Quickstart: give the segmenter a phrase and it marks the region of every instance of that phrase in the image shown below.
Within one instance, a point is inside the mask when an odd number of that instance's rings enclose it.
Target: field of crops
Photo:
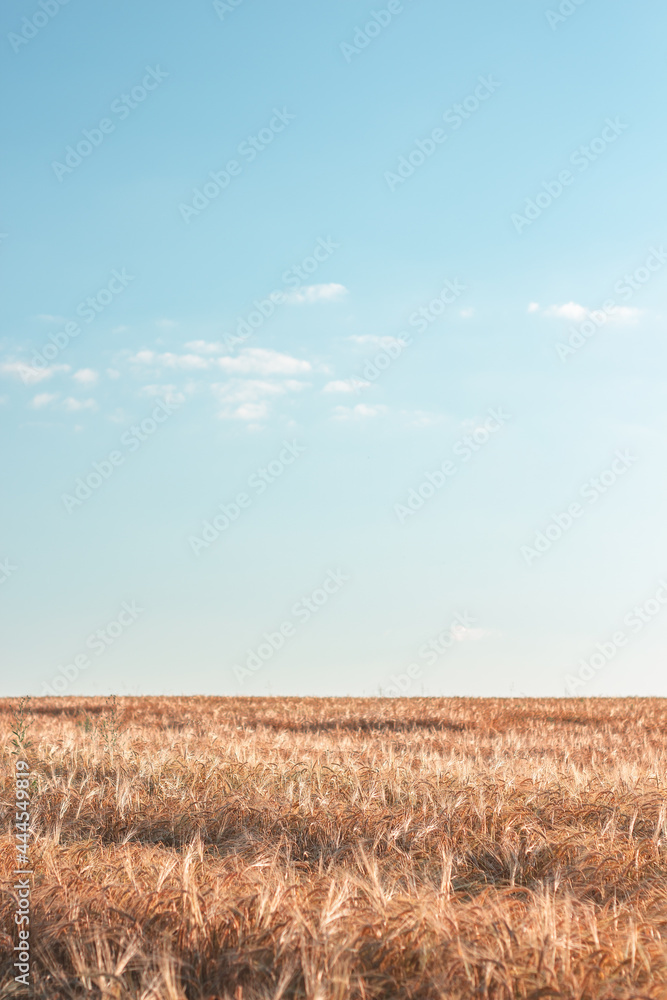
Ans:
[[[30,764],[31,852],[35,871],[31,897],[32,987],[36,998],[291,1000],[348,1000],[568,998],[667,998],[667,702],[661,700],[161,698],[92,699],[62,698],[31,701],[22,754]],[[15,911],[14,781],[16,700],[0,701],[2,772],[0,997],[26,995],[14,981]]]

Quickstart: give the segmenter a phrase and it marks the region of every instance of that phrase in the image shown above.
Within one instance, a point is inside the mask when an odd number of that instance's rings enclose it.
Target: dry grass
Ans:
[[[35,700],[29,757],[38,781],[33,795],[35,876],[32,934],[36,947],[33,975],[36,998],[228,998],[232,1000],[418,998],[667,998],[667,702],[659,700],[273,699],[123,698],[115,721],[101,699]],[[13,758],[4,751],[2,772],[0,984],[11,994],[13,932]],[[0,702],[0,746],[10,748],[14,701]]]

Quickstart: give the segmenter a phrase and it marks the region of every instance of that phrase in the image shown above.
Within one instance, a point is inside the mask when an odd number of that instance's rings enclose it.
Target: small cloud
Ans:
[[[169,352],[159,355],[158,362],[168,368],[177,368],[185,370],[202,370],[208,368],[208,362],[199,355],[192,353],[179,355]]]
[[[280,395],[285,391],[279,383],[268,382],[261,380],[232,380],[231,382],[222,384],[214,384],[212,388],[218,398],[224,401],[233,403],[237,402],[254,401],[267,396]]]
[[[207,355],[221,353],[224,349],[222,344],[215,342],[209,342],[202,340],[196,340],[185,343],[185,347],[196,353]]]
[[[219,415],[222,419],[236,419],[253,422],[261,421],[269,414],[270,400],[288,393],[300,391],[306,387],[305,383],[296,380],[268,381],[257,379],[234,379],[227,383],[213,385],[212,389],[221,404]]]
[[[174,405],[180,405],[184,402],[186,398],[184,394],[177,390],[176,386],[169,384],[153,384],[144,386],[141,391],[142,394],[152,397],[158,397],[162,398],[168,403]]]
[[[539,304],[535,302],[530,302],[526,310],[530,313],[539,312],[540,308]]]
[[[98,380],[99,376],[97,372],[89,368],[85,368],[79,370],[72,375],[72,378],[82,385],[94,385]]]
[[[636,323],[639,318],[642,314],[644,310],[638,308],[624,307],[617,306],[612,309],[609,316],[610,320],[625,323]]]
[[[160,319],[156,320],[155,324],[159,329],[168,330],[174,329],[178,326],[178,322],[165,318]]]
[[[579,321],[584,319],[588,314],[588,310],[583,306],[572,301],[561,305],[553,305],[542,311],[544,315],[562,318],[573,321]]]
[[[269,409],[267,402],[259,403],[246,403],[239,406],[234,413],[234,417],[241,420],[255,423],[265,419],[268,415]]]
[[[19,361],[13,361],[11,362],[5,362],[0,364],[0,373],[19,377],[25,385],[32,385],[48,379],[60,372],[66,372],[70,370],[70,366],[64,364],[47,366],[43,368],[35,368]]]
[[[490,635],[494,634],[494,630],[479,628],[469,628],[459,624],[451,626],[451,633],[456,642],[478,641]]]
[[[267,348],[246,348],[236,355],[225,355],[221,357],[206,357],[196,353],[178,354],[169,352],[157,353],[151,350],[141,350],[130,357],[131,363],[165,368],[187,370],[206,370],[215,369],[234,374],[276,375],[300,374],[312,371],[312,365],[308,362]]]
[[[354,376],[345,380],[334,380],[327,383],[324,387],[322,391],[332,393],[354,393],[370,386],[370,382],[359,379]]]
[[[242,374],[275,375],[304,374],[312,370],[311,364],[307,361],[266,348],[246,348],[236,356],[225,356],[215,360],[218,366],[224,371]]]
[[[119,325],[113,328],[112,327],[111,333],[113,334],[117,334],[122,333],[128,330],[129,328],[128,326],[124,325]]]
[[[117,369],[107,368],[106,373],[110,379],[114,379],[114,380],[119,378],[121,373]]]
[[[83,400],[79,400],[72,397],[67,397],[63,402],[64,409],[68,412],[78,412],[82,410],[97,410],[97,404],[94,399],[90,398]]]
[[[178,354],[171,352],[158,353],[152,350],[144,349],[130,356],[129,361],[134,364],[174,369],[193,370],[197,369],[204,370],[210,366],[210,361],[194,353],[184,354]]]
[[[473,317],[475,311],[474,308],[465,308],[460,310],[460,316],[465,319]]]
[[[154,364],[156,361],[158,356],[153,350],[144,349],[130,356],[129,361],[136,364]]]
[[[359,403],[353,407],[337,406],[333,412],[333,419],[341,421],[346,421],[373,418],[384,415],[388,409],[385,405],[377,405],[373,406]]]
[[[35,395],[30,403],[33,408],[39,409],[47,406],[58,398],[58,394],[44,393]]]
[[[343,284],[329,283],[327,284],[317,284],[308,286],[304,286],[294,291],[286,294],[286,302],[290,304],[297,304],[312,303],[320,301],[335,301],[340,299],[346,295],[348,291]]]
[[[623,323],[635,323],[642,314],[643,310],[637,308],[614,306],[607,310],[597,309],[589,309],[577,303],[571,301],[561,305],[553,305],[541,310],[537,308],[544,316],[560,318],[573,322],[581,322],[589,318],[598,321],[598,325],[604,322],[611,321]],[[533,311],[529,305],[529,311]]]

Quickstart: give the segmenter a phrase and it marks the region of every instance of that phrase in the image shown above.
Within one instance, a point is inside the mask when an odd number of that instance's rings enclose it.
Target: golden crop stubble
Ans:
[[[35,775],[34,984],[38,997],[221,997],[420,998],[485,996],[496,1000],[540,994],[600,998],[667,995],[665,875],[665,743],[667,704],[659,699],[515,700],[413,699],[122,698],[112,713],[103,699],[34,699],[31,735]],[[7,825],[0,844],[3,884],[1,993],[12,979],[11,880],[12,844]],[[3,702],[1,720],[8,743],[11,704]],[[2,785],[6,802],[11,770],[5,754]]]

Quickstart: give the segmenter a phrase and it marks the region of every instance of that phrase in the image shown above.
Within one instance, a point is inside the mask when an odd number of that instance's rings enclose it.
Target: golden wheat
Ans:
[[[34,878],[31,924],[34,996],[51,1000],[96,996],[127,1000],[292,1000],[374,1000],[378,998],[566,998],[593,1000],[667,997],[667,702],[655,699],[615,700],[121,698],[117,710],[103,699],[62,698],[33,701],[27,755],[35,780],[32,796]],[[17,702],[0,702],[4,829],[0,845],[2,887],[1,996],[13,996],[15,928],[12,721]]]

